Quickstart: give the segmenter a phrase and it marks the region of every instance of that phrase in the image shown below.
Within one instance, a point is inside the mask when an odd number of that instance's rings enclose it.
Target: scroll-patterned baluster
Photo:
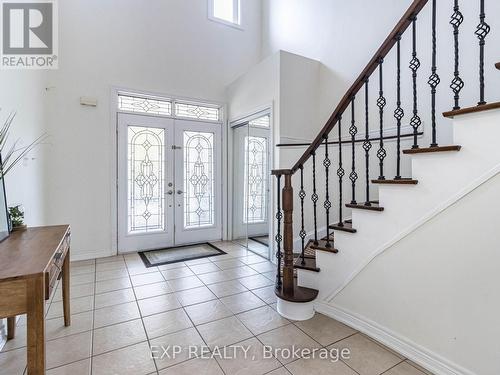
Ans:
[[[401,39],[401,35],[398,35],[397,38],[397,91],[397,107],[394,113],[394,117],[396,118],[397,122],[397,171],[395,179],[401,179],[401,123],[404,116],[404,111],[401,105],[401,50],[400,45]]]
[[[491,29],[489,25],[485,21],[486,16],[485,11],[485,0],[480,0],[480,22],[477,28],[475,33],[479,40],[480,49],[479,68],[480,97],[480,102],[479,100],[478,105],[482,105],[486,104],[485,97],[485,78],[484,74],[485,56],[485,40]]]
[[[453,27],[454,41],[454,77],[451,83],[450,87],[454,93],[454,105],[453,109],[456,110],[460,109],[459,101],[460,99],[460,93],[464,86],[464,81],[461,79],[459,71],[459,26],[463,23],[464,19],[463,15],[460,11],[459,0],[454,0],[454,12],[452,15],[450,23]]]
[[[357,204],[356,199],[356,183],[358,176],[356,172],[355,157],[355,138],[357,133],[357,129],[355,119],[355,97],[352,97],[351,102],[351,125],[349,129],[349,132],[351,136],[352,148],[352,167],[351,172],[349,177],[352,185],[352,197],[351,204]]]
[[[311,197],[312,203],[313,201],[314,231],[314,245],[318,245],[319,244],[318,240],[317,219],[317,203],[319,199],[318,194],[317,196],[316,179],[316,151],[312,151],[313,166],[312,170],[313,180],[313,193]]]
[[[328,142],[328,135],[324,135],[325,153],[325,158],[323,164],[325,168],[325,177],[326,181],[325,198],[324,207],[326,211],[326,247],[328,248],[332,247],[330,240],[330,210],[332,206],[330,199],[329,190],[329,169],[331,165],[331,160],[329,159]]]
[[[343,178],[345,174],[345,170],[343,169],[342,148],[342,116],[339,117],[338,126],[339,148],[339,166],[337,171],[337,175],[339,178],[339,221],[338,226],[342,227],[344,226],[343,219]]]
[[[437,72],[437,13],[436,0],[433,0],[432,5],[432,66],[431,70],[433,72],[429,78],[428,83],[431,88],[431,120],[432,136],[431,147],[438,147],[436,132],[436,99],[437,87],[440,83],[440,78]]]
[[[369,80],[367,77],[365,80],[365,140],[363,144],[363,148],[365,152],[365,168],[366,190],[366,200],[364,204],[366,206],[371,206],[370,199],[370,191],[369,168],[369,152],[372,147],[369,137]]]
[[[282,283],[281,275],[282,259],[282,254],[281,245],[283,238],[281,232],[281,223],[283,218],[283,214],[281,208],[281,175],[277,175],[277,211],[276,215],[277,223],[277,233],[275,239],[277,245],[277,249],[276,253],[278,268],[277,266],[276,287],[281,289]]]
[[[299,194],[299,197],[301,201],[301,230],[299,233],[299,235],[301,239],[302,251],[301,253],[302,261],[301,260],[302,265],[305,265],[305,260],[304,256],[305,248],[305,242],[306,234],[304,222],[304,200],[306,196],[306,194],[304,188],[304,169],[302,165],[300,168],[300,174],[301,186]]]
[[[418,106],[417,83],[417,72],[421,65],[420,61],[417,56],[417,37],[416,26],[417,18],[416,16],[412,18],[412,58],[409,66],[412,72],[413,94],[413,116],[410,121],[410,125],[411,125],[413,129],[414,141],[412,149],[419,149],[418,140],[418,130],[422,122],[420,117],[418,113]]]
[[[381,180],[385,180],[384,171],[384,160],[387,155],[387,153],[384,147],[383,131],[384,113],[384,109],[386,105],[386,100],[384,96],[383,83],[383,64],[384,60],[380,58],[379,65],[379,97],[377,100],[377,105],[379,109],[380,126],[379,133],[380,134],[379,149],[377,152],[377,156],[379,160],[380,175],[378,179]]]

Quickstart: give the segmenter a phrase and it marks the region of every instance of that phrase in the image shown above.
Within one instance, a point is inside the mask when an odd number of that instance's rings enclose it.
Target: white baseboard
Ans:
[[[462,367],[456,364],[396,333],[368,319],[330,304],[323,302],[315,302],[315,309],[316,311],[339,321],[359,331],[376,340],[409,359],[436,375],[478,375],[473,372]]]
[[[98,258],[102,258],[116,255],[116,253],[111,250],[96,251],[90,252],[79,252],[71,250],[71,261],[77,261],[93,259]]]

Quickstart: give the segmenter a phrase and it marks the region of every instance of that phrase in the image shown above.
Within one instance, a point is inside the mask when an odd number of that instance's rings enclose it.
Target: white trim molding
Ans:
[[[478,375],[473,372],[460,366],[408,339],[364,317],[334,305],[321,302],[315,302],[315,310],[320,313],[339,321],[361,332],[374,339],[426,369],[437,375]]]

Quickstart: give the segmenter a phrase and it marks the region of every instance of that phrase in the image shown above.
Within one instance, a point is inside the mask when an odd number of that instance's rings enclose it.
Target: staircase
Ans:
[[[481,140],[488,131],[498,126],[500,103],[487,103],[485,96],[485,66],[495,63],[485,61],[486,40],[491,28],[486,22],[485,0],[478,0],[480,12],[477,29],[473,31],[478,39],[478,84],[468,86],[479,88],[477,105],[462,108],[461,94],[465,84],[460,75],[460,69],[471,69],[460,65],[460,35],[463,18],[458,0],[451,2],[450,9],[451,19],[438,19],[437,1],[415,0],[344,96],[321,131],[292,168],[273,170],[277,185],[276,244],[278,263],[276,294],[278,298],[278,311],[285,317],[298,320],[309,319],[314,313],[314,301],[330,301],[376,256],[441,210],[449,206],[477,181],[486,178],[493,168],[500,164],[500,152],[493,142],[487,146]],[[437,138],[437,128],[441,122],[436,103],[437,95],[445,95],[440,88],[444,80],[438,70],[437,26],[439,22],[450,23],[454,42],[453,53],[440,61],[453,62],[454,73],[450,83],[452,108],[443,117],[453,119],[454,145],[440,145]],[[432,51],[427,89],[418,85],[422,64],[418,51],[419,40],[418,15],[428,6],[432,15],[430,47]],[[403,98],[401,81],[409,66],[412,85],[412,96]],[[294,249],[294,210],[300,210],[300,249]],[[430,121],[431,145],[419,145],[424,120]],[[394,53],[397,59],[395,72],[385,71],[385,60],[390,53]],[[412,176],[403,176],[402,157],[411,157]],[[387,76],[394,80],[395,92],[389,93],[397,99],[389,104],[386,85]],[[396,139],[396,155],[386,152],[387,139]],[[406,37],[411,41],[411,51],[403,56],[401,39]],[[396,124],[397,135],[386,136],[387,123]],[[377,124],[378,136],[370,139],[370,124]],[[411,101],[412,112],[408,115],[403,108],[402,101]],[[413,140],[410,148],[402,150],[402,141],[405,137]],[[424,100],[431,103],[430,110],[422,113],[420,103]],[[403,123],[409,123],[413,131],[409,134],[402,134]],[[320,216],[326,223],[326,237],[318,226]],[[378,178],[370,178],[374,159],[376,163]],[[481,115],[481,130],[471,124]],[[388,161],[395,162],[395,171],[386,169]],[[321,170],[325,177],[320,186],[317,176]],[[374,188],[378,189],[378,200],[372,199]],[[350,219],[345,216],[346,208],[352,211]],[[338,178],[338,186],[333,187],[333,178]],[[293,185],[299,186],[298,195],[294,193]],[[363,186],[363,196],[359,196],[359,185]],[[306,217],[307,208],[312,211],[312,217]],[[311,182],[310,191],[306,191],[305,184]],[[369,108],[377,106],[376,116]],[[364,129],[363,137],[356,137]],[[494,65],[500,70],[500,62]],[[336,153],[331,151],[336,144]]]

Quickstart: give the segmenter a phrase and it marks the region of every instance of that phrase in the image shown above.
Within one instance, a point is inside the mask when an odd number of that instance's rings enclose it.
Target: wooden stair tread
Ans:
[[[473,113],[496,109],[500,109],[500,102],[493,102],[495,103],[490,103],[482,105],[474,106],[475,107],[462,108],[458,110],[449,111],[443,113],[443,116],[448,118],[452,118],[456,116]]]
[[[402,179],[398,179],[376,180],[372,180],[372,183],[377,184],[385,184],[404,185],[414,185],[418,184],[418,180],[414,180],[410,178],[400,178]]]
[[[306,243],[305,247],[304,252],[305,257],[312,258],[316,258],[316,250],[315,250],[310,247],[314,244],[314,240],[310,240]],[[301,253],[294,253],[294,259],[302,255],[301,254]]]
[[[444,152],[455,151],[459,151],[461,150],[461,146],[455,145],[451,145],[453,146],[440,146],[434,147],[420,148],[403,150],[403,154],[418,154],[427,153]]]
[[[345,220],[345,223],[351,223],[352,225],[352,219],[349,219]]]
[[[334,248],[334,246],[333,241],[330,241],[331,246],[330,248],[326,247],[326,240],[322,240],[324,239],[318,241],[318,245],[311,244],[310,247],[311,249],[328,252],[333,253],[338,253],[338,250]]]
[[[320,270],[316,265],[316,259],[314,258],[304,256],[304,264],[302,264],[302,257],[299,257],[294,260],[294,268],[299,269],[307,270],[317,272],[321,271]]]
[[[499,62],[495,64],[496,69],[499,69],[500,71],[500,62]]]
[[[346,207],[354,209],[359,209],[375,211],[384,211],[384,207],[379,206],[379,203],[377,202],[370,202],[370,206],[365,205],[364,203],[360,203],[352,204],[352,203],[344,205],[346,206]]]
[[[352,222],[348,223],[349,222],[343,222],[341,226],[340,223],[336,224],[330,225],[330,229],[342,231],[350,233],[355,233],[358,231],[352,227]]]
[[[318,290],[299,286],[297,284],[297,280],[294,278],[293,294],[289,294],[284,292],[282,287],[278,287],[274,290],[277,297],[286,301],[291,302],[303,303],[310,302],[317,298],[318,294]]]

